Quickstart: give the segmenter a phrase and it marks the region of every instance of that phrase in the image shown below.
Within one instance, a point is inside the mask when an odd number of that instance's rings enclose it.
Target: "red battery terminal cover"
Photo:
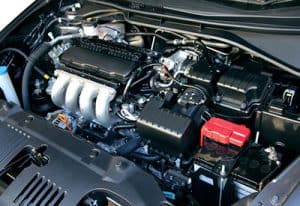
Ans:
[[[217,142],[224,144],[231,144],[236,146],[241,147],[246,143],[250,136],[250,129],[245,126],[246,125],[241,125],[228,121],[218,118],[213,117],[210,120],[205,123],[201,129],[200,140],[200,146],[202,147],[204,144],[204,138],[209,138]]]

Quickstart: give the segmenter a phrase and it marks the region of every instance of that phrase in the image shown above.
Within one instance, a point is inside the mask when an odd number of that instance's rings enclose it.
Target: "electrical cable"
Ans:
[[[84,18],[93,17],[93,15],[101,14],[104,13],[108,13],[119,12],[119,10],[115,9],[103,9],[101,10],[97,10],[90,12],[85,13],[80,15],[80,17]]]
[[[138,79],[132,83],[131,84],[130,88],[132,88],[139,84],[145,80],[149,78],[153,75],[151,72],[148,72],[147,74],[142,77]]]
[[[136,76],[136,72],[133,72],[126,84],[125,88],[124,88],[122,96],[122,100],[124,101],[126,100],[128,91],[131,86],[131,85],[133,81]]]
[[[127,82],[125,87],[123,91],[122,98],[123,101],[126,100],[127,94],[129,89],[131,88],[138,83],[144,80],[144,77],[143,77],[140,79],[134,82],[133,81],[136,76],[136,73],[138,72],[136,72],[132,73],[132,74]],[[153,64],[149,64],[144,66],[137,69],[136,71],[143,70],[149,67],[157,66],[161,66],[163,64],[157,63],[151,63]],[[145,77],[148,78],[148,76]]]
[[[161,39],[166,42],[170,41],[170,40],[166,38],[161,35],[155,33],[147,32],[138,32],[134,33],[127,33],[124,35],[129,36],[138,36],[136,35],[145,36],[154,36]]]
[[[87,18],[87,20],[91,20],[94,19],[98,20],[103,18],[117,15],[121,14],[124,15],[124,13],[119,11],[114,12],[108,13],[107,13],[100,15]]]

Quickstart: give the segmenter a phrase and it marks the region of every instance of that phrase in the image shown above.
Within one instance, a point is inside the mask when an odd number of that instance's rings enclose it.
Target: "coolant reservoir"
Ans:
[[[9,102],[13,102],[18,105],[20,105],[20,103],[17,95],[15,90],[8,73],[8,69],[7,66],[0,66],[0,87],[4,94],[7,101]]]

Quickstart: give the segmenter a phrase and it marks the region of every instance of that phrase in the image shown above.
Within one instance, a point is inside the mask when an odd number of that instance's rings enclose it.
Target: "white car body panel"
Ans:
[[[19,15],[35,1],[36,0],[9,0],[2,4],[1,3],[0,12],[0,31],[2,30],[12,21]]]

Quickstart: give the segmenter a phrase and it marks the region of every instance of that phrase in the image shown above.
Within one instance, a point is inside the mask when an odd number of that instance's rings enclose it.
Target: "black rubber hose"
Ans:
[[[134,124],[121,124],[113,126],[113,130],[115,131],[121,129],[127,129],[134,128],[137,126]]]
[[[151,162],[157,161],[162,158],[158,155],[148,155],[137,152],[133,152],[131,155],[131,156],[136,158],[139,159]]]
[[[138,147],[140,147],[141,142],[141,138],[133,138],[128,141],[128,142],[117,149],[117,154],[122,156],[126,156],[130,154],[135,151]]]
[[[29,58],[25,68],[24,71],[22,81],[22,98],[24,110],[26,110],[30,111],[31,108],[29,90],[29,85],[30,79],[34,66],[41,56],[42,56],[51,49],[51,44],[47,42],[45,42],[39,46],[28,58]]]
[[[26,62],[27,61],[28,62],[29,61],[29,57],[21,50],[16,48],[6,48],[2,50],[1,49],[0,54],[7,52],[14,52],[18,54],[24,58]],[[43,71],[37,67],[35,66],[34,65],[34,70],[43,77],[43,78],[48,79],[50,78],[48,74],[47,74]]]

